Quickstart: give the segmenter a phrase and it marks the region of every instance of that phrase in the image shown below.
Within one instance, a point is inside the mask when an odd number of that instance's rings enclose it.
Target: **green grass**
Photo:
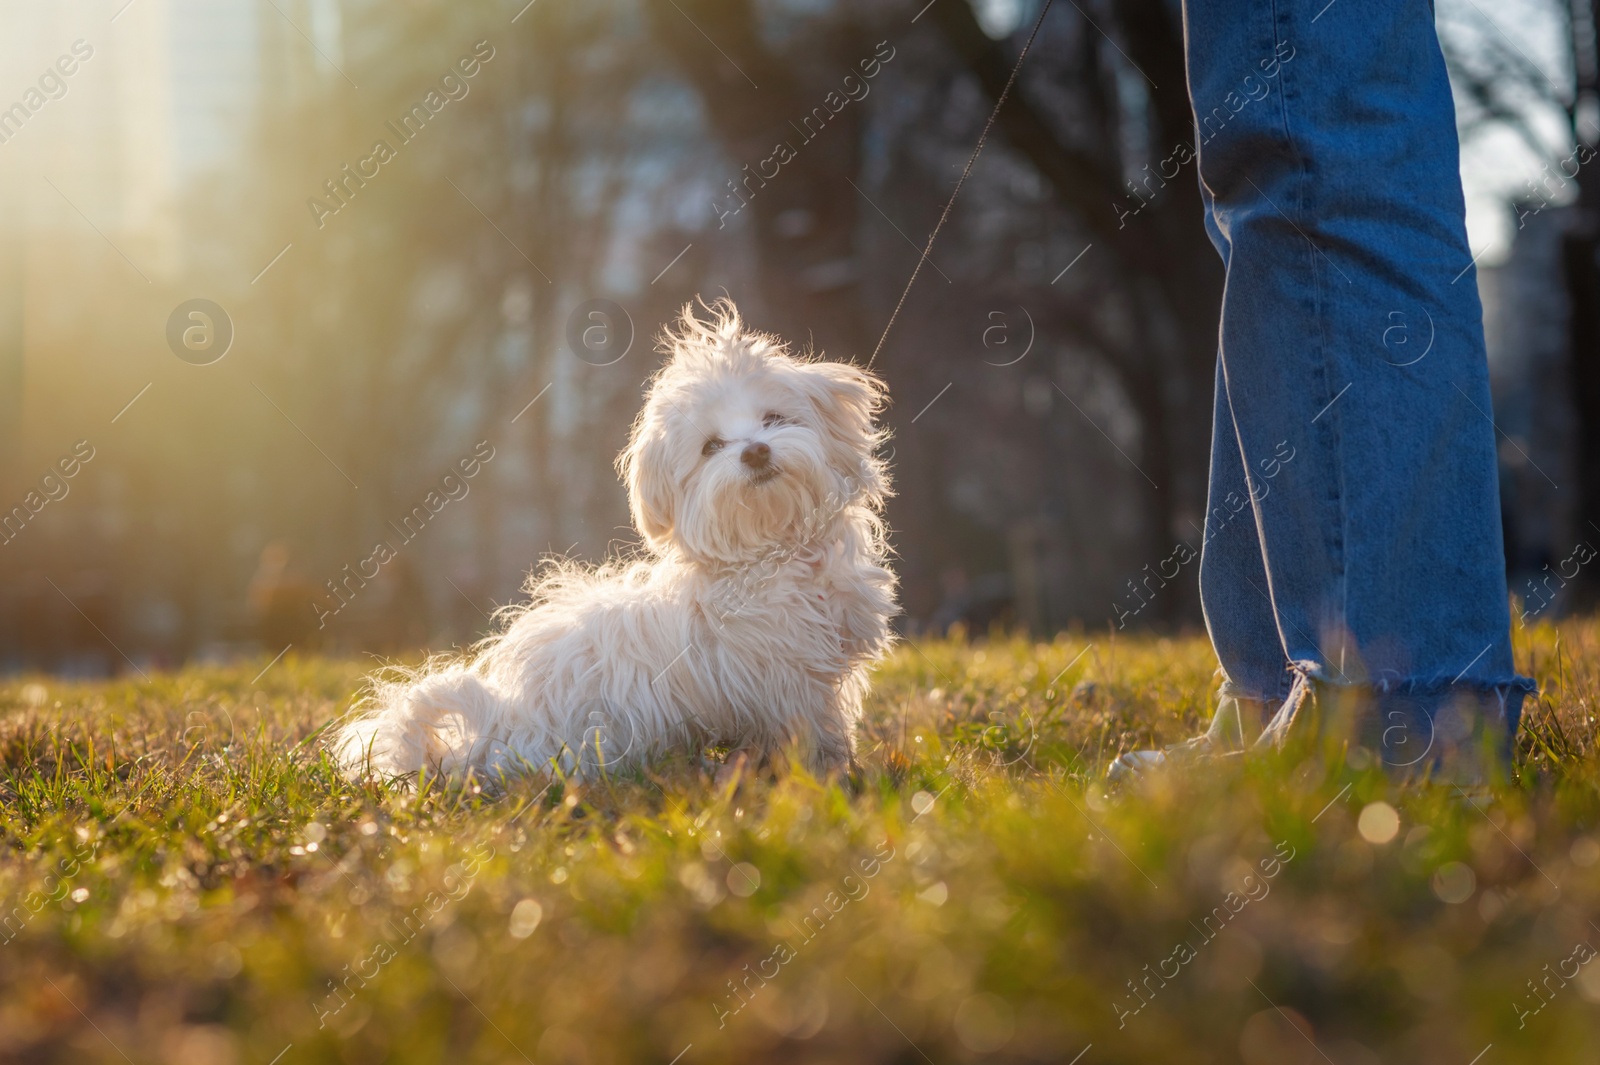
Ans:
[[[581,787],[520,779],[501,792],[432,788],[419,796],[342,784],[317,746],[316,731],[346,706],[365,664],[289,656],[252,683],[265,661],[104,683],[15,678],[0,688],[0,1061],[177,1063],[430,1062],[1072,1062],[1202,1062],[1473,1063],[1595,1061],[1600,1055],[1600,966],[1578,964],[1600,940],[1600,778],[1594,709],[1600,690],[1600,623],[1574,622],[1518,634],[1518,663],[1545,687],[1528,709],[1516,776],[1481,810],[1437,786],[1393,784],[1357,757],[1263,758],[1109,797],[1099,781],[1119,750],[1186,737],[1207,718],[1214,663],[1203,641],[1083,637],[903,645],[878,674],[855,783],[826,785],[790,768],[723,792],[689,759]],[[1535,1002],[1528,981],[1548,980],[1548,1006],[1519,1019]]]

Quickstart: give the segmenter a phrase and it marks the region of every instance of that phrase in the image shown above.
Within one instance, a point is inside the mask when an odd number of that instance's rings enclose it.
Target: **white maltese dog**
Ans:
[[[689,305],[662,341],[668,360],[654,377],[619,464],[644,552],[594,569],[558,561],[528,579],[529,602],[502,610],[502,628],[466,655],[375,678],[356,715],[341,725],[330,743],[337,759],[351,775],[396,778],[422,770],[446,776],[553,768],[571,776],[635,764],[664,749],[730,744],[743,759],[795,743],[814,772],[832,772],[852,765],[868,670],[892,642],[889,620],[897,611],[881,513],[889,481],[876,451],[887,435],[873,422],[886,394],[881,381],[855,365],[797,358],[775,337],[746,331],[732,303],[722,299],[702,321]]]

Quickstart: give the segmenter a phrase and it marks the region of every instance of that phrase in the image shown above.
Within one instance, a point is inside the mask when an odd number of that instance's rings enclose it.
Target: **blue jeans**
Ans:
[[[1356,705],[1358,740],[1393,766],[1433,767],[1454,748],[1485,737],[1507,756],[1531,682],[1514,671],[1498,499],[1496,448],[1479,300],[1465,229],[1453,102],[1428,2],[1410,0],[1184,0],[1187,64],[1207,229],[1225,264],[1208,509],[1199,581],[1206,622],[1225,676],[1223,692],[1262,709],[1263,742],[1281,742],[1306,705]]]

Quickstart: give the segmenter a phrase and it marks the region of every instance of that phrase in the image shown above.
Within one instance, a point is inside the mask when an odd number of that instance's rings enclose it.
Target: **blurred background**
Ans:
[[[550,0],[461,3],[360,0],[5,0],[0,13],[0,669],[96,675],[287,649],[384,653],[471,640],[543,555],[598,559],[634,541],[612,465],[657,359],[652,337],[688,298],[730,294],[753,324],[842,359],[869,355],[1038,11],[1038,0]],[[1221,267],[1201,228],[1177,5],[1160,0],[1084,0],[1054,6],[993,136],[876,366],[891,385],[897,495],[890,508],[907,628],[1183,626],[1198,623],[1195,571],[1178,545],[1199,546]],[[1542,617],[1591,603],[1600,568],[1573,561],[1600,538],[1600,335],[1595,21],[1589,0],[1440,0],[1436,12],[1456,91],[1469,215],[1496,387],[1511,589]],[[1398,362],[1426,341],[1414,322],[1376,325],[1373,349]]]

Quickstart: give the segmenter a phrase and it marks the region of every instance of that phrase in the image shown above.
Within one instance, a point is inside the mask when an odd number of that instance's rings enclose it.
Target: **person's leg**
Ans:
[[[1371,691],[1378,705],[1366,729],[1392,764],[1407,764],[1419,749],[1436,754],[1434,724],[1440,716],[1498,727],[1508,741],[1531,683],[1514,673],[1498,513],[1495,450],[1479,302],[1465,232],[1452,99],[1427,2],[1416,0],[1184,0],[1189,87],[1196,113],[1200,175],[1227,273],[1220,331],[1222,376],[1243,469],[1256,470],[1290,448],[1296,456],[1253,510],[1281,650],[1300,680],[1267,734],[1280,742],[1306,692]]]
[[[1220,360],[1215,385],[1214,417],[1208,497],[1199,576],[1199,587],[1205,621],[1224,676],[1214,717],[1205,739],[1213,748],[1238,749],[1255,739],[1289,694],[1291,672],[1276,625],[1252,506],[1271,507],[1278,476],[1285,468],[1276,457],[1262,470],[1248,476],[1239,448]]]

